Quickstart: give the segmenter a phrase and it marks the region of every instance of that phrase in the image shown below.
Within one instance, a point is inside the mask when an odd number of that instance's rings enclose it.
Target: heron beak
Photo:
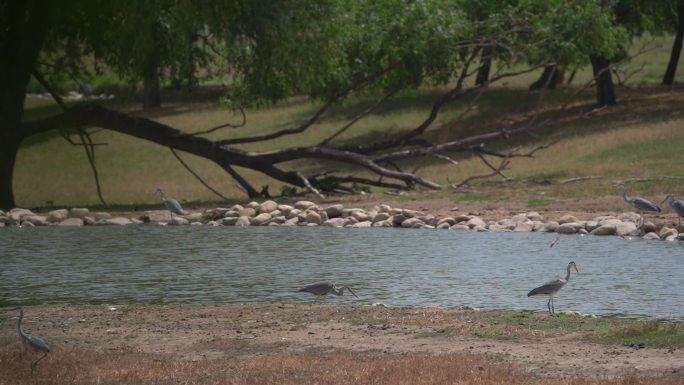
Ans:
[[[351,294],[355,296],[357,298],[359,298],[353,290],[349,287],[347,287],[347,288]]]

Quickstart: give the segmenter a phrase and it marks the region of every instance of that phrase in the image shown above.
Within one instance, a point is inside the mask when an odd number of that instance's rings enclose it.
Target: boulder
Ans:
[[[322,226],[331,227],[343,227],[347,224],[349,223],[347,219],[339,217],[335,217],[327,220],[322,223]]]
[[[287,214],[285,214],[286,218],[290,219],[293,218],[298,217],[300,213],[301,215],[301,210],[297,209],[293,209]]]
[[[240,216],[236,221],[234,225],[235,226],[241,227],[250,226],[250,220],[248,216]]]
[[[330,206],[326,207],[324,211],[326,212],[329,218],[334,218],[342,216],[343,211],[345,207],[341,204],[335,204]]]
[[[106,225],[128,225],[133,223],[129,218],[121,217],[116,217],[105,220]],[[177,218],[177,219],[181,219],[185,221],[187,225],[187,220],[181,217],[173,217],[169,223],[169,224],[173,224],[170,222],[172,221]],[[177,223],[172,223],[175,224]]]
[[[187,225],[191,222],[189,220],[183,217],[178,216],[174,216],[168,223],[168,225]]]
[[[533,211],[527,213],[527,218],[532,221],[534,222],[536,221],[543,222],[544,218],[537,212]]]
[[[661,239],[659,235],[654,232],[647,232],[642,238],[642,239],[649,240],[659,240]]]
[[[486,225],[486,224],[481,218],[476,216],[471,218],[467,221],[466,225],[472,229],[479,226],[480,227],[484,228]]]
[[[225,216],[227,212],[231,211],[230,209],[226,208],[216,208],[212,209],[208,209],[201,213],[201,216],[203,220],[208,221],[215,221],[219,219],[221,219]]]
[[[518,232],[529,232],[533,231],[534,227],[534,222],[530,221],[526,221],[528,222],[522,222],[517,225],[513,230],[513,231]]]
[[[580,228],[583,228],[582,224],[581,224],[577,222],[564,222],[566,223],[559,224],[555,231],[558,233],[567,234],[574,234],[578,232]]]
[[[295,201],[294,207],[300,210],[306,210],[317,206],[316,205],[314,202],[308,201],[297,201],[296,203]]]
[[[202,213],[198,212],[194,212],[196,213],[191,213],[184,216],[182,216],[190,222],[190,223],[195,222],[200,222],[203,220],[203,216]]]
[[[663,227],[659,233],[658,232],[659,238],[666,239],[670,236],[673,235],[677,236],[678,235],[678,231],[676,229],[672,228]]]
[[[240,218],[241,217],[254,217],[256,214],[256,209],[252,207],[246,207],[238,212]]]
[[[226,217],[221,220],[221,224],[225,226],[234,226],[237,222],[239,218],[240,217]]]
[[[517,224],[519,223],[528,221],[527,214],[525,213],[520,213],[509,219]]]
[[[230,211],[233,211],[238,212],[244,209],[244,206],[238,204],[234,204],[236,205],[231,206]]]
[[[144,221],[158,223],[166,223],[171,220],[172,214],[167,210],[153,210],[147,212],[143,219]]]
[[[354,224],[350,227],[355,228],[368,228],[372,227],[373,223],[370,221],[363,221]]]
[[[564,215],[558,220],[558,224],[561,225],[568,223],[577,223],[579,222],[577,218],[575,216],[571,215]]]
[[[295,218],[289,218],[282,224],[285,225],[297,225],[299,220],[297,217],[293,217]]]
[[[374,216],[372,220],[374,222],[384,221],[389,219],[392,217],[386,212],[380,212]]]
[[[387,219],[387,220],[378,221],[373,223],[372,227],[394,227],[393,222],[391,219]]]
[[[465,222],[469,221],[472,217],[473,216],[462,214],[455,217],[454,218],[455,222],[458,223]]]
[[[278,205],[277,209],[284,215],[287,217],[294,208],[293,206],[281,204],[282,205]]]
[[[382,203],[379,207],[379,212],[384,213],[390,213],[391,209],[392,209],[389,205],[383,204]]]
[[[612,224],[606,224],[593,229],[589,234],[601,236],[606,235],[614,235],[616,232],[616,225]]]
[[[620,222],[616,227],[616,235],[621,236],[633,235],[637,233],[637,227],[634,222],[628,221],[624,221],[626,222]]]
[[[487,229],[492,232],[497,232],[512,231],[508,228],[498,223],[494,222],[495,223],[490,223],[487,225]],[[463,225],[458,225],[461,226]]]
[[[71,218],[83,218],[86,216],[90,216],[90,211],[86,208],[71,208],[68,213],[68,217]]]
[[[641,217],[638,213],[632,212],[625,212],[618,215],[617,219],[624,222],[627,221],[637,224],[641,221]]]
[[[590,232],[594,230],[599,227],[600,227],[599,222],[592,220],[588,220],[590,221],[585,222],[585,229]]]
[[[8,215],[7,215],[11,223],[17,223],[15,224],[21,223],[21,219],[25,216],[31,216],[35,215],[33,212],[27,209],[18,208],[14,208],[9,211]]]
[[[441,222],[443,223],[439,223],[436,227],[438,229],[450,229],[451,225],[447,222]]]
[[[261,213],[270,213],[278,209],[278,205],[275,201],[271,200],[268,200],[261,203],[258,210]]]
[[[245,207],[256,209],[255,210],[259,208],[260,204],[258,202],[252,201],[245,205]]]
[[[450,227],[451,230],[470,230],[470,228],[468,225],[462,224],[456,224]]]
[[[652,232],[656,232],[656,226],[654,223],[650,221],[647,221],[643,223],[642,229],[644,233]]]
[[[543,227],[540,231],[545,232],[555,232],[559,226],[559,223],[555,221],[549,221],[545,223]]]
[[[401,227],[404,228],[416,228],[420,227],[425,223],[420,220],[421,219],[415,218],[408,218],[401,223]]]
[[[408,219],[408,217],[407,217],[402,214],[396,214],[398,215],[393,215],[391,219],[395,227],[396,226],[401,226],[401,225],[404,221]]]
[[[6,215],[0,215],[0,223],[4,225],[5,225],[9,224],[10,220]]]
[[[670,235],[664,239],[667,241],[674,241],[678,240],[678,236],[674,235]]]
[[[59,223],[59,226],[83,226],[84,224],[83,220],[80,218],[68,218]]]
[[[437,225],[438,226],[439,226],[445,223],[449,225],[450,226],[451,226],[457,223],[453,217],[446,217],[438,220]]]
[[[389,210],[389,214],[392,216],[403,214],[403,211],[405,210],[398,208],[392,208]]]
[[[22,223],[22,226],[25,227],[35,227],[35,225],[33,223],[26,221]]]
[[[371,219],[371,217],[364,211],[359,211],[353,211],[351,214],[351,216],[358,220],[359,222],[364,221],[370,221]]]
[[[250,224],[255,226],[259,226],[265,224],[270,220],[272,219],[272,216],[268,213],[263,212],[265,213],[258,214],[257,216],[250,218]]]
[[[31,216],[26,216],[22,218],[22,223],[24,223],[28,222],[36,226],[43,226],[47,224],[47,218],[46,216],[36,215],[29,215]]]
[[[498,225],[503,228],[508,230],[512,230],[516,228],[518,224],[519,223],[515,221],[511,218],[506,218],[497,222]]]
[[[111,214],[106,212],[96,212],[93,214],[93,218],[97,221],[100,221],[109,219],[111,218]]]
[[[306,222],[311,223],[318,225],[322,224],[322,218],[320,214],[314,211],[307,211],[306,214],[305,218]]]
[[[287,219],[285,216],[281,215],[279,216],[275,216],[270,220],[268,222],[269,225],[274,224],[279,224],[279,225],[284,223],[288,220]]]
[[[223,218],[230,217],[239,218],[240,216],[240,212],[245,209],[243,208],[239,210],[241,211],[235,211],[231,210],[225,213],[223,217]]]
[[[62,221],[68,217],[68,210],[64,209],[57,209],[59,210],[55,210],[48,212],[46,217],[48,222],[53,223],[58,223]]]

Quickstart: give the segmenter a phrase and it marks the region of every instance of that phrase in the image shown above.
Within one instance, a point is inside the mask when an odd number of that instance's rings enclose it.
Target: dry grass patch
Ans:
[[[137,353],[105,353],[73,350],[61,352],[43,361],[31,377],[28,365],[30,359],[15,352],[0,354],[0,383],[7,385],[32,383],[37,384],[281,384],[318,384],[322,385],[355,384],[410,384],[414,385],[433,384],[540,384],[593,384],[624,385],[659,384],[666,385],[683,384],[682,379],[671,377],[641,377],[629,376],[613,379],[555,378],[538,378],[513,366],[496,362],[482,355],[468,354],[427,355],[419,354],[389,356],[340,352],[325,354],[243,358],[199,361],[175,361]]]

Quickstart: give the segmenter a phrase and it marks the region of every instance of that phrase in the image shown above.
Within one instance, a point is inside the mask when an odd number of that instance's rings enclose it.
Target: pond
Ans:
[[[684,319],[684,269],[680,266],[684,256],[684,244],[677,242],[629,240],[618,237],[562,236],[553,249],[548,246],[557,235],[542,233],[495,233],[441,230],[318,228],[302,227],[252,227],[168,226],[140,225],[136,226],[94,226],[79,228],[10,228],[0,230],[0,306],[43,303],[109,303],[230,303],[311,302],[313,297],[296,289],[314,281],[331,281],[353,287],[361,299],[348,296],[327,298],[328,303],[381,303],[393,306],[458,306],[468,304],[485,309],[500,309],[546,311],[546,298],[527,298],[527,291],[559,275],[564,276],[567,263],[573,259],[580,269],[555,299],[556,308],[594,314],[644,318]]]

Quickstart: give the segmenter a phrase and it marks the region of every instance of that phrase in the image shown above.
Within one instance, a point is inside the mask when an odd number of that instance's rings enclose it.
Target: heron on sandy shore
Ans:
[[[640,211],[655,212],[661,212],[661,209],[657,205],[646,199],[638,196],[634,197],[627,196],[627,188],[624,183],[621,183],[617,186],[623,189],[623,197],[624,201],[634,208]],[[641,213],[639,213],[640,219],[640,223],[639,227],[643,226],[643,217]]]
[[[668,203],[673,210],[678,214],[678,228],[681,224],[681,218],[684,217],[684,201],[677,198],[671,195],[667,195],[666,198],[660,203],[668,202]]]
[[[318,283],[310,284],[298,290],[298,292],[306,292],[312,294],[316,296],[315,302],[320,298],[328,295],[329,294],[333,294],[337,296],[342,296],[347,289],[354,297],[358,298],[358,297],[351,287],[343,286],[338,288],[334,283],[326,282],[320,282]]]
[[[157,191],[160,195],[162,201],[169,211],[174,214],[181,215],[185,215],[186,213],[178,201],[172,198],[167,198],[161,188],[157,188]]]
[[[19,307],[13,310],[19,310],[19,317],[16,326],[25,348],[25,351],[29,347],[36,351],[45,353],[42,356],[31,364],[31,373],[40,361],[47,356],[50,351],[49,347],[45,341],[41,338],[33,335],[29,333],[24,330],[21,324],[23,319],[23,309]]]
[[[571,272],[571,268],[574,268],[578,272],[577,266],[574,261],[570,261],[567,267],[567,273],[565,279],[558,277],[557,278],[547,282],[543,285],[533,289],[528,293],[527,297],[536,296],[549,296],[549,300],[547,304],[548,310],[550,314],[555,314],[555,310],[553,300],[554,297],[562,287],[566,285],[570,278]]]

